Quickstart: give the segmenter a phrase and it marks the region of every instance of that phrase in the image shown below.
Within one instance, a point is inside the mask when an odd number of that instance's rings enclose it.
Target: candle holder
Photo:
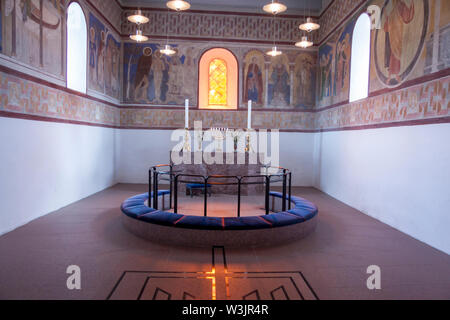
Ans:
[[[183,151],[185,152],[189,152],[191,151],[190,136],[189,129],[187,128],[185,128],[185,133],[184,140]]]
[[[235,151],[239,150],[238,149],[238,146],[241,135],[241,132],[237,130],[230,130],[226,133],[229,133],[233,140],[234,150]]]
[[[250,133],[247,133],[246,138],[246,146],[245,151],[249,153],[252,152],[251,141],[251,137]]]
[[[225,138],[229,129],[223,128],[211,128],[211,133],[213,138],[216,143],[216,146],[215,151],[217,152],[221,152],[223,151],[222,146],[223,148],[223,140],[225,140]]]
[[[205,135],[204,131],[198,131],[196,132],[197,136],[197,151],[202,151],[203,147],[204,133]]]

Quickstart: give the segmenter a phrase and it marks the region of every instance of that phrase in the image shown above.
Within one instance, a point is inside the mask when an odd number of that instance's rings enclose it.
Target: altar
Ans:
[[[175,175],[179,172],[208,177],[208,184],[211,184],[211,192],[217,194],[229,194],[234,195],[238,193],[238,179],[241,179],[241,195],[253,195],[262,194],[264,189],[263,184],[246,184],[248,183],[264,181],[264,177],[249,177],[261,175],[262,163],[264,160],[264,155],[255,153],[251,154],[247,152],[243,153],[235,152],[212,153],[200,152],[189,152],[191,153],[180,155],[185,160],[180,164],[175,164],[171,161]],[[182,181],[187,179],[197,181],[204,184],[204,179],[195,177],[180,176],[178,180]],[[186,190],[186,183],[179,183],[178,190],[182,192]],[[226,183],[233,185],[223,185]]]

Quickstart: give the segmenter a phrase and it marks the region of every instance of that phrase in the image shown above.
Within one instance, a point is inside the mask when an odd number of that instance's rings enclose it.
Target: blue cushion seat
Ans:
[[[191,189],[201,189],[205,187],[205,184],[199,183],[194,183],[190,184],[186,184],[186,188]],[[211,186],[211,184],[207,184],[207,188],[210,188]]]
[[[287,226],[303,222],[311,219],[318,214],[318,210],[316,206],[309,201],[299,197],[290,197],[295,207],[284,212],[273,213],[268,215],[258,216],[234,217],[221,218],[215,217],[191,216],[156,210],[145,205],[145,202],[148,198],[148,193],[137,195],[125,200],[122,204],[121,209],[123,213],[130,217],[144,222],[181,228],[212,230],[253,230]],[[278,192],[270,192],[270,195],[278,198],[282,198],[282,194]],[[169,190],[158,191],[158,196],[171,194]],[[195,188],[204,188],[204,184],[191,184]]]
[[[162,225],[171,226],[175,225],[177,221],[181,220],[181,219],[186,216],[182,215],[168,212],[156,210],[154,210],[154,211],[144,215],[140,216],[139,215],[139,220],[143,221]]]

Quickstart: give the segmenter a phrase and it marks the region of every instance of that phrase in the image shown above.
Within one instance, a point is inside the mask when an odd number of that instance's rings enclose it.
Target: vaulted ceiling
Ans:
[[[270,2],[270,0],[190,0],[192,10],[228,11],[246,12],[253,13],[264,13],[261,7]],[[284,14],[299,14],[310,13],[313,15],[319,14],[332,0],[279,0],[289,8]],[[166,8],[166,1],[160,0],[119,0],[123,7],[162,8]]]

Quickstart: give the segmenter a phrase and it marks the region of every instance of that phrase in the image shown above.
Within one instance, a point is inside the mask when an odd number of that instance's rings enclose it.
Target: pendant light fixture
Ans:
[[[168,9],[167,12],[166,31],[166,37],[167,35],[166,42],[164,49],[161,49],[160,52],[165,55],[170,56],[176,53],[176,52],[169,44],[169,36],[168,27],[169,21],[170,9]]]
[[[295,46],[302,48],[307,48],[312,46],[313,44],[313,42],[309,41],[308,40],[307,36],[303,36],[299,42],[295,43]]]
[[[273,17],[272,21],[273,27],[273,37],[274,35],[273,41],[273,45],[271,49],[271,50],[266,52],[267,55],[274,57],[278,56],[282,54],[282,51],[279,50],[276,45],[275,41],[276,37],[275,30],[275,13],[273,13]],[[278,32],[279,34],[279,29]]]
[[[173,1],[169,1],[166,3],[167,7],[173,10],[178,11],[183,11],[188,10],[191,6],[189,3],[189,2],[182,0],[171,0]]]
[[[308,40],[308,38],[307,34],[304,34],[304,32],[309,33],[320,28],[320,24],[314,23],[311,17],[311,11],[309,11],[309,15],[307,11],[308,16],[306,20],[306,23],[300,24],[299,29],[303,31],[304,35],[301,37],[301,41],[295,43],[295,46],[305,49],[306,48],[313,46],[313,42]]]
[[[311,32],[320,28],[320,26],[319,24],[314,22],[311,16],[311,10],[312,7],[309,6],[309,0],[308,3],[309,14],[307,18],[305,23],[301,24],[299,27],[299,29],[307,32]]]
[[[267,52],[266,53],[266,54],[271,56],[274,57],[278,56],[282,54],[282,51],[278,50],[277,46],[273,46],[271,50]]]
[[[128,21],[139,25],[141,24],[145,24],[149,22],[149,18],[143,15],[141,10],[139,8],[134,14],[127,17]]]
[[[130,38],[135,41],[139,42],[143,42],[148,40],[148,37],[144,35],[143,34],[141,27],[142,24],[145,24],[149,22],[149,18],[143,15],[141,10],[139,8],[134,14],[127,17],[128,21],[137,25],[136,32],[135,34],[130,35]]]
[[[299,27],[299,29],[307,32],[311,32],[320,28],[320,25],[314,22],[313,21],[311,17],[308,17],[305,23],[301,24]]]
[[[163,49],[160,50],[161,53],[166,55],[169,56],[170,56],[176,53],[176,52],[170,45],[166,44]]]
[[[268,13],[275,15],[283,12],[287,10],[287,6],[275,0],[272,0],[271,3],[268,4],[263,7],[263,10]]]
[[[144,35],[143,36],[142,30],[138,27],[136,30],[136,34],[130,35],[130,38],[135,41],[138,42],[143,42],[148,40],[148,37]]]

